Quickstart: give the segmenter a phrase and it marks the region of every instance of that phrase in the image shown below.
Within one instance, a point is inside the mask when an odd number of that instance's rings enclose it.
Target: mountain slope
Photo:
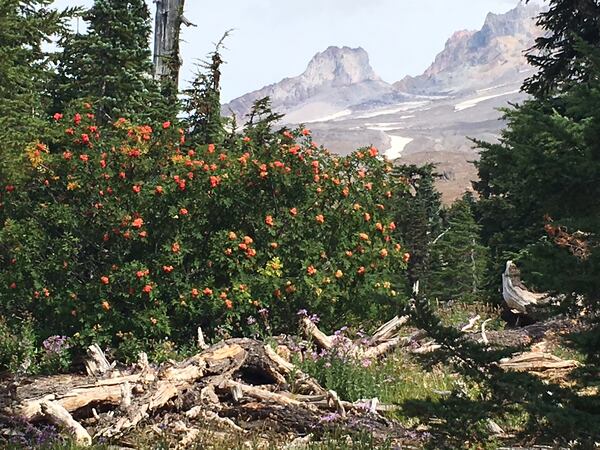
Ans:
[[[454,34],[446,43],[444,50],[436,56],[435,60],[422,75],[415,77],[409,76],[394,84],[395,88],[402,92],[417,94],[444,94],[461,92],[489,87],[496,85],[522,81],[529,69],[523,52],[534,44],[534,39],[541,34],[532,18],[538,15],[542,7],[538,4],[520,2],[517,7],[504,14],[488,14],[482,29],[478,31],[461,31]]]
[[[375,100],[383,96],[396,95],[391,85],[382,81],[370,65],[367,52],[363,48],[336,47],[332,46],[313,57],[304,73],[296,77],[288,78],[233,100],[223,108],[227,115],[231,109],[238,117],[243,117],[250,109],[255,100],[269,96],[275,110],[285,112],[287,122],[308,122],[334,115],[353,105]]]

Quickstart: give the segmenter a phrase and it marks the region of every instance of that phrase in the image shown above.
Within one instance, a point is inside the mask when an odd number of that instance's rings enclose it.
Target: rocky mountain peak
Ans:
[[[325,84],[340,86],[349,85],[366,81],[376,81],[380,80],[370,65],[368,53],[361,47],[355,48],[330,46],[324,51],[316,54],[309,63],[307,69],[301,76],[307,85],[315,86]]]
[[[480,31],[461,31],[454,33],[446,43],[444,50],[437,55],[434,62],[422,75],[415,77],[407,77],[394,85],[401,92],[425,94],[433,94],[455,92],[462,90],[478,89],[489,83],[501,84],[516,81],[528,68],[523,52],[534,44],[535,38],[542,34],[534,19],[544,7],[540,3],[533,1],[527,3],[521,0],[516,7],[503,14],[489,13]]]

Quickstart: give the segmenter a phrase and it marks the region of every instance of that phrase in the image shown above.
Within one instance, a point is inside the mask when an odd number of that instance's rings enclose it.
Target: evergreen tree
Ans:
[[[46,114],[49,103],[47,84],[51,74],[50,60],[51,55],[43,50],[43,44],[50,41],[53,36],[66,34],[66,21],[76,10],[70,9],[60,12],[50,7],[52,0],[0,0],[0,180],[10,180],[19,174],[19,161],[23,157],[25,146],[39,138],[47,120]],[[0,182],[1,189],[4,183]]]
[[[481,159],[478,165],[480,181],[475,184],[481,198],[479,207],[484,243],[489,244],[494,259],[492,271],[498,281],[505,260],[517,257],[530,284],[544,290],[582,295],[589,307],[597,311],[600,295],[600,169],[600,49],[581,39],[581,22],[594,29],[598,25],[597,2],[579,2],[581,7],[559,0],[552,0],[544,21],[551,42],[560,43],[560,35],[573,37],[574,54],[555,46],[547,53],[541,52],[536,63],[541,70],[537,78],[547,87],[532,91],[538,96],[506,112],[507,125],[498,144],[482,143]],[[564,22],[570,14],[578,20]],[[576,307],[574,302],[565,302],[564,306]]]
[[[85,99],[93,103],[98,118],[102,121],[111,121],[123,116],[142,121],[152,120],[156,121],[174,117],[177,108],[172,95],[166,98],[161,93],[158,85],[152,78],[151,52],[149,46],[151,31],[150,13],[145,0],[96,0],[93,6],[82,16],[89,23],[87,34],[78,34],[61,41],[64,51],[59,64],[59,73],[55,88],[55,110],[64,110],[72,101]]]
[[[202,63],[190,88],[184,91],[186,98],[184,105],[188,117],[186,121],[190,142],[196,145],[215,143],[221,143],[226,135],[221,114],[220,86],[221,66],[223,62],[220,53],[221,46],[228,33],[226,33],[216,47],[214,52],[209,55],[210,62]]]
[[[441,197],[435,186],[435,180],[437,176],[434,171],[434,165],[427,165],[420,167],[412,165],[396,167],[395,172],[396,176],[403,178],[408,186],[408,192],[398,200],[396,219],[397,232],[411,256],[407,272],[409,289],[415,282],[419,281],[423,289],[426,289],[428,275],[431,263],[430,244],[441,231]]]
[[[581,46],[596,47],[600,46],[600,2],[596,0],[552,0],[547,11],[540,14],[537,24],[549,32],[536,39],[536,43],[527,55],[528,60],[531,65],[539,70],[524,83],[524,90],[537,97],[549,95],[556,91],[560,91],[572,81],[586,81],[594,77],[589,67],[577,63],[585,57],[585,52]]]
[[[480,242],[480,227],[475,221],[471,207],[473,196],[468,194],[456,201],[449,209],[443,226],[444,230],[431,244],[431,268],[427,278],[427,294],[430,299],[472,301],[477,300],[481,294],[483,278],[487,263],[487,250]]]

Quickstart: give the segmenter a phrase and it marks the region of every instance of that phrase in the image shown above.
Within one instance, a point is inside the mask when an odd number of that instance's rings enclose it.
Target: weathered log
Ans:
[[[317,344],[321,348],[327,350],[331,350],[334,345],[333,338],[327,335],[320,330],[315,323],[313,323],[310,319],[305,317],[301,320],[302,328],[306,335],[312,338]]]
[[[408,322],[409,318],[408,316],[395,316],[394,318],[383,325],[374,333],[372,337],[369,341],[369,345],[373,345],[379,342],[387,340],[393,338],[397,333],[397,329],[399,328]]]
[[[499,366],[505,370],[526,371],[541,371],[563,369],[571,369],[576,367],[580,364],[574,360],[564,360],[551,354],[542,352],[524,352],[516,355],[510,358],[505,358],[500,361]]]
[[[87,350],[88,359],[86,359],[85,363],[87,374],[91,376],[101,376],[109,372],[112,368],[111,364],[108,361],[104,353],[97,344],[92,344],[94,345],[89,346]]]
[[[66,430],[75,440],[79,445],[88,446],[92,444],[92,440],[91,437],[87,431],[81,424],[74,420],[70,413],[63,407],[59,404],[53,401],[44,401],[40,403],[41,411],[44,417],[56,425]]]
[[[189,26],[190,22],[183,16],[184,0],[155,0],[156,4],[154,39],[154,75],[157,80],[171,82],[174,86],[178,86],[179,70],[182,62],[180,58],[179,51],[180,32],[181,24],[185,24]]]
[[[523,314],[528,314],[531,305],[538,305],[543,303],[543,300],[548,298],[548,294],[538,293],[534,293],[528,290],[523,284],[520,279],[520,273],[515,264],[511,261],[507,261],[505,270],[502,276],[503,299],[508,307]]]

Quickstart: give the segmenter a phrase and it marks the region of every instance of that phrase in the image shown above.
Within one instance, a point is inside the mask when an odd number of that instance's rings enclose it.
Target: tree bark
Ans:
[[[154,40],[154,77],[159,81],[172,83],[174,87],[178,87],[179,71],[182,63],[179,52],[180,28],[182,24],[193,25],[183,16],[184,0],[155,0],[156,6]]]

